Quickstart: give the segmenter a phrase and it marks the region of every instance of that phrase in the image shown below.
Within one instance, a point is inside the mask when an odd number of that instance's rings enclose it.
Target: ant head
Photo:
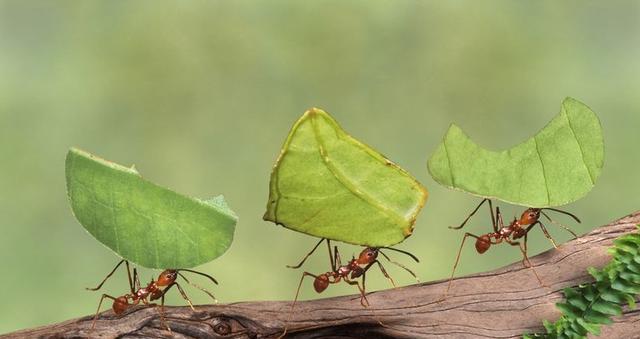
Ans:
[[[156,283],[159,286],[167,286],[171,284],[176,280],[178,272],[174,269],[169,269],[164,271],[160,274]]]
[[[529,208],[523,212],[519,220],[520,225],[530,225],[537,222],[540,217],[541,209],[537,208]]]
[[[328,287],[329,283],[329,279],[327,275],[326,274],[322,274],[317,276],[314,281],[314,288],[317,293],[321,293]]]
[[[491,245],[491,241],[489,235],[484,235],[477,238],[475,245],[477,252],[481,254],[485,252],[489,249]]]
[[[378,248],[370,247],[366,247],[360,254],[358,259],[356,260],[357,264],[362,265],[366,265],[371,263],[375,261],[377,258],[379,250]]]

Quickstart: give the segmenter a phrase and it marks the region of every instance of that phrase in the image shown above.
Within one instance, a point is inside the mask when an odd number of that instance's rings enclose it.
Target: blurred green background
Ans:
[[[98,283],[119,259],[87,234],[72,216],[65,193],[64,158],[69,146],[77,146],[122,164],[133,164],[149,180],[195,197],[210,197],[222,192],[240,217],[234,243],[224,257],[198,268],[217,277],[222,284],[212,289],[221,301],[292,299],[302,271],[283,267],[297,262],[316,240],[261,220],[267,198],[269,173],[290,126],[308,107],[317,106],[331,112],[346,130],[413,173],[430,190],[430,198],[419,217],[414,234],[398,247],[415,252],[423,261],[417,265],[395,256],[415,269],[423,282],[448,277],[462,234],[445,228],[461,221],[479,200],[472,196],[440,187],[427,175],[426,160],[454,120],[480,144],[493,149],[509,148],[535,133],[557,113],[564,96],[572,96],[591,106],[601,117],[606,139],[606,166],[594,190],[583,199],[566,207],[585,221],[578,226],[559,216],[580,234],[640,208],[637,197],[639,184],[640,72],[640,3],[631,1],[497,1],[489,2],[463,1],[247,1],[0,1],[0,265],[3,274],[0,286],[0,333],[95,313],[100,294],[82,289]],[[471,245],[463,251],[460,275],[496,268],[521,259],[517,249],[498,247],[479,257]],[[126,292],[126,276],[121,271],[103,289],[114,296]],[[320,252],[304,269],[322,273],[329,267],[325,253]],[[548,241],[538,232],[530,238],[532,254],[551,248]],[[391,287],[378,271],[369,275],[368,286],[371,290]],[[478,233],[489,230],[488,216],[483,212],[468,229]],[[355,293],[353,286],[331,286],[322,296]],[[391,267],[391,273],[402,285],[413,282],[409,274]],[[203,292],[188,289],[195,302],[209,302]],[[303,288],[302,298],[317,298],[309,281]],[[357,247],[343,246],[345,257],[360,251]],[[552,229],[560,242],[568,239],[567,233]],[[143,282],[159,272],[143,270]],[[168,302],[184,305],[176,292]],[[509,218],[521,209],[504,207]]]

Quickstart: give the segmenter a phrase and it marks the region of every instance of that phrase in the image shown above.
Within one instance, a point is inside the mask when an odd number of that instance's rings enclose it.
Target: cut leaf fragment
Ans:
[[[563,101],[560,113],[546,126],[530,139],[508,150],[497,152],[487,150],[477,145],[456,125],[452,124],[442,142],[428,161],[428,168],[431,175],[441,185],[483,197],[501,200],[510,203],[532,207],[548,207],[564,205],[585,196],[593,187],[602,170],[604,159],[604,148],[602,130],[598,117],[589,107],[574,99],[568,98]]]
[[[315,108],[306,112],[294,125],[283,147],[271,175],[269,199],[264,219],[276,223],[293,230],[318,237],[360,245],[377,247],[388,246],[401,242],[412,233],[414,223],[427,198],[426,189],[404,170],[380,154],[347,134],[328,113]]]
[[[173,268],[187,268],[206,263],[223,254],[232,242],[237,216],[227,205],[222,195],[207,201],[188,197],[159,186],[142,178],[137,171],[99,158],[80,150],[72,148],[67,154],[66,163],[66,177],[68,194],[74,215],[86,230],[99,241],[125,259],[145,267],[162,269]]]

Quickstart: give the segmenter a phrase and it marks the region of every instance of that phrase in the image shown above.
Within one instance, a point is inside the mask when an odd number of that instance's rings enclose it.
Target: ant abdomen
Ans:
[[[128,301],[126,297],[122,296],[115,299],[112,306],[114,313],[118,315],[123,313],[128,307],[129,305]]]
[[[329,284],[329,280],[327,276],[325,275],[320,275],[315,278],[314,283],[314,288],[317,293],[321,293],[327,288]]]
[[[475,245],[477,252],[481,254],[485,252],[490,248],[491,244],[490,238],[488,235],[484,235],[477,238]]]

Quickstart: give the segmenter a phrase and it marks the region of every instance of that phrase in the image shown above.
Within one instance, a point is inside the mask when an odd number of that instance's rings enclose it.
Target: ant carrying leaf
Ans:
[[[137,305],[141,303],[148,306],[157,306],[161,317],[161,321],[167,330],[171,331],[164,318],[164,309],[165,295],[174,285],[178,289],[182,297],[189,305],[194,312],[195,310],[193,304],[182,287],[177,281],[177,277],[181,277],[184,281],[207,294],[216,302],[217,301],[213,294],[207,290],[193,283],[182,274],[182,272],[188,272],[200,275],[207,278],[217,285],[218,283],[213,277],[207,274],[193,270],[187,269],[168,269],[161,272],[156,281],[152,279],[144,288],[140,283],[136,268],[133,268],[133,278],[132,276],[129,261],[122,259],[114,268],[103,280],[96,288],[87,288],[87,290],[96,291],[100,289],[103,285],[115,272],[124,262],[127,272],[130,291],[131,292],[118,297],[114,297],[107,294],[103,294],[94,317],[91,329],[94,328],[102,304],[105,298],[113,300],[112,308],[115,314],[119,315],[123,313],[131,306]],[[150,302],[161,298],[161,302],[159,306]]]
[[[510,225],[505,225],[499,208],[497,205],[494,213],[491,199],[484,198],[480,203],[466,219],[457,227],[449,227],[452,229],[462,229],[470,219],[480,208],[486,202],[488,202],[493,229],[493,231],[479,236],[472,233],[466,232],[461,243],[443,300],[450,290],[454,274],[460,259],[462,249],[467,238],[472,237],[476,239],[475,245],[476,251],[480,254],[484,253],[493,245],[504,243],[519,247],[523,257],[523,266],[531,268],[540,284],[544,285],[532,264],[530,262],[527,253],[527,246],[528,234],[535,226],[539,226],[545,236],[552,244],[557,249],[557,244],[553,238],[549,233],[546,227],[540,220],[541,215],[548,219],[552,223],[557,225],[571,233],[577,239],[577,234],[567,227],[553,221],[544,210],[552,211],[564,214],[573,218],[576,222],[580,223],[579,218],[568,212],[553,208],[529,208],[524,211],[519,218],[514,218]],[[519,239],[523,239],[521,243]]]

